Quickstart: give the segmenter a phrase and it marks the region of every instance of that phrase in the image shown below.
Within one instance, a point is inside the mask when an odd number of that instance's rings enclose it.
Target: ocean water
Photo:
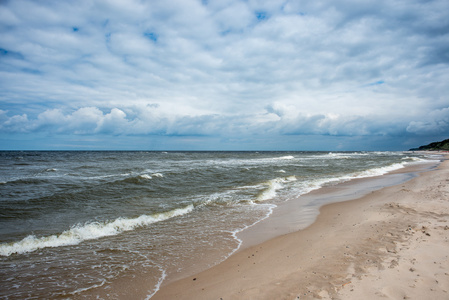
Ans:
[[[301,201],[301,196],[313,190],[353,179],[381,175],[408,165],[431,161],[436,158],[405,152],[136,152],[34,152],[0,152],[0,298],[11,299],[74,298],[123,298],[138,291],[143,292],[143,298],[151,298],[164,280],[211,266],[225,259],[239,248],[242,242],[236,234],[268,217],[279,204],[288,201]]]

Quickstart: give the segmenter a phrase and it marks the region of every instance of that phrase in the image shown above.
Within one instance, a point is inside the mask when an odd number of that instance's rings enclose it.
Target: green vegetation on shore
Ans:
[[[449,150],[449,139],[447,139],[440,142],[434,142],[427,145],[420,146],[419,148],[413,148],[409,150],[413,151],[418,151],[439,150]]]

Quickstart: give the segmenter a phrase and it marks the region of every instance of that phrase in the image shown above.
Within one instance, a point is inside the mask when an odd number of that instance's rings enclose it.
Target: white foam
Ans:
[[[82,225],[76,225],[58,235],[54,235],[43,237],[37,237],[33,235],[29,235],[20,241],[11,243],[5,243],[0,245],[0,255],[5,256],[9,256],[15,253],[20,254],[37,250],[42,248],[75,245],[87,240],[97,239],[103,237],[116,235],[126,231],[128,231],[172,218],[190,213],[194,208],[192,204],[186,207],[172,210],[167,212],[150,215],[144,215],[134,218],[118,218],[111,222],[93,222]]]
[[[282,188],[283,186],[281,183],[281,181],[276,179],[272,179],[274,180],[270,180],[267,184],[268,188],[264,191],[257,197],[257,201],[265,201],[271,199],[272,199],[276,196],[276,192],[277,190]]]
[[[84,288],[79,288],[76,290],[72,292],[69,293],[73,295],[79,294],[86,291],[100,287],[102,287],[106,282],[106,280],[104,280],[99,284],[95,284],[91,286]]]
[[[330,152],[327,154],[320,157],[326,158],[339,159],[347,159],[351,158],[348,154],[340,153],[336,153]]]
[[[152,177],[156,177],[160,178],[164,177],[163,174],[159,173],[152,173],[151,175],[149,174],[143,174],[139,175],[140,178],[150,180],[154,178]]]
[[[430,163],[435,163],[440,161],[438,160],[430,159],[430,157],[428,158],[413,157],[405,156],[407,157],[403,157],[402,160],[407,160],[409,164],[413,164]]]
[[[267,189],[262,192],[257,198],[257,201],[265,201],[271,199],[273,199],[277,194],[277,190],[281,189],[284,187],[283,183],[294,181],[298,179],[294,176],[287,176],[289,177],[281,178],[276,178],[271,180],[266,183]]]
[[[155,285],[153,292],[146,297],[145,300],[152,298],[155,294],[159,291],[163,281],[164,281],[167,275],[165,270],[160,267],[159,268],[162,274],[158,281]]]
[[[395,163],[393,164],[388,166],[370,169],[357,174],[356,172],[354,175],[355,178],[361,178],[378,176],[383,175],[389,172],[393,171],[398,170],[404,167],[404,163]]]
[[[279,160],[289,160],[294,159],[294,156],[288,155],[290,156],[285,156],[274,158],[272,159]]]
[[[336,183],[340,183],[349,181],[353,179],[362,178],[373,177],[383,175],[390,172],[403,168],[406,163],[404,162],[402,163],[397,163],[389,165],[384,167],[374,168],[359,172],[351,173],[336,177],[328,177],[316,179],[301,183],[301,188],[300,192],[295,196],[300,196],[321,188],[326,185]]]
[[[257,204],[258,207],[261,207],[268,208],[266,213],[265,216],[259,219],[253,223],[249,225],[247,225],[230,232],[234,240],[236,240],[238,244],[236,248],[235,248],[225,256],[223,260],[217,262],[216,264],[220,263],[228,258],[233,254],[238,251],[243,243],[242,239],[238,238],[237,234],[249,228],[266,219],[273,213],[274,208],[278,206],[274,204]]]

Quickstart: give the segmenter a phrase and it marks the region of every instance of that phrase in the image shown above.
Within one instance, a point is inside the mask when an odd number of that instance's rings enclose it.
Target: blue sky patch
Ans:
[[[155,42],[157,42],[158,38],[158,35],[156,33],[152,32],[148,32],[144,33],[144,36],[151,40]]]
[[[268,19],[268,17],[269,17],[267,12],[263,11],[257,11],[256,13],[255,11],[256,18],[260,21],[262,21]]]
[[[378,80],[380,81],[373,82],[367,85],[370,86],[381,85],[385,83],[386,82],[382,80]]]
[[[0,57],[2,56],[9,57],[17,59],[24,59],[24,57],[20,52],[10,51],[6,49],[0,48]]]

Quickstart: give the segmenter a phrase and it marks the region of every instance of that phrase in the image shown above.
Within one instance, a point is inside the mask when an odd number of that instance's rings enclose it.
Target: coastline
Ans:
[[[267,233],[266,241],[250,243],[221,263],[200,273],[175,281],[163,283],[161,289],[150,299],[323,299],[338,298],[347,299],[388,297],[396,299],[400,295],[407,298],[432,295],[433,300],[447,298],[449,289],[448,258],[449,242],[444,236],[449,225],[449,205],[447,201],[449,189],[446,180],[449,176],[449,164],[444,160],[437,169],[423,172],[416,177],[405,182],[372,191],[363,196],[355,195],[354,201],[338,202],[321,207],[319,215],[314,223],[302,230],[287,228],[292,232],[273,237]],[[426,255],[426,248],[432,249],[432,255]]]

